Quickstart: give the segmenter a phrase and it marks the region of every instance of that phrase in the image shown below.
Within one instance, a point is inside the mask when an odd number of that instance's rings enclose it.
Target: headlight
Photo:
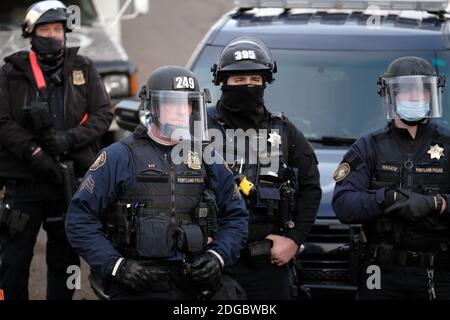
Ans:
[[[129,95],[130,90],[129,85],[129,81],[128,76],[123,74],[123,75],[114,74],[112,75],[107,75],[103,77],[103,81],[107,92],[111,98],[124,97]]]

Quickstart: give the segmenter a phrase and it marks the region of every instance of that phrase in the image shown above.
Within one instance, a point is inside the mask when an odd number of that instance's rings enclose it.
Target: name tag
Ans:
[[[435,167],[425,167],[421,168],[415,168],[415,172],[418,173],[422,173],[426,174],[433,173],[440,174],[444,173],[444,169],[443,168]]]
[[[177,177],[177,183],[180,184],[200,184],[204,183],[204,178],[202,177]]]
[[[381,165],[381,170],[384,171],[389,172],[393,172],[398,173],[400,170],[399,166],[384,164]]]

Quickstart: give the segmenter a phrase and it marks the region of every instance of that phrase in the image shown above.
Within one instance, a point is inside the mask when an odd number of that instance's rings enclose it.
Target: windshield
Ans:
[[[387,52],[379,51],[338,51],[272,50],[273,54],[278,66],[278,71],[272,84],[268,84],[265,93],[265,99],[266,107],[272,111],[282,111],[304,134],[307,138],[313,140],[333,137],[354,139],[383,127],[387,121],[384,116],[381,100],[377,93],[378,89],[377,82],[378,77],[383,74],[390,62],[399,57],[414,55],[424,58],[433,64],[440,74],[448,74],[450,65],[449,53],[441,51],[419,51],[413,52],[391,51]],[[217,60],[221,47],[206,47],[193,66],[193,71],[198,75],[201,88],[210,88],[214,105],[220,95],[220,87],[213,85],[210,68]],[[443,95],[443,118],[435,121],[445,125],[449,125],[450,111],[446,107],[449,103],[450,88],[446,88]]]
[[[37,0],[15,0],[13,1],[2,1],[0,8],[0,25],[2,30],[14,30],[18,28],[22,22],[25,16],[27,9]],[[95,10],[91,0],[70,0],[68,1],[62,1],[66,6],[75,5],[80,6],[81,18],[81,25],[90,25],[97,20],[97,14]]]

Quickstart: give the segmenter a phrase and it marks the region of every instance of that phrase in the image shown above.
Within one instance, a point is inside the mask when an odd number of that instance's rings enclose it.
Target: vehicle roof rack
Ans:
[[[287,9],[296,8],[334,9],[345,9],[364,10],[370,7],[375,7],[381,10],[418,10],[436,13],[441,12],[445,12],[449,4],[447,0],[235,0],[235,5],[243,11],[255,8],[283,8]]]

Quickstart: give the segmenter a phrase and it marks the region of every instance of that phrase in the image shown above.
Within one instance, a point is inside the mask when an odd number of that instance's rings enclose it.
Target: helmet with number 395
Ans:
[[[217,63],[212,66],[211,70],[213,73],[213,82],[216,86],[227,80],[228,76],[236,74],[260,74],[263,78],[265,82],[271,83],[274,79],[273,74],[277,72],[276,62],[273,59],[271,52],[265,43],[261,40],[251,36],[240,36],[232,40],[225,46],[220,55]]]

